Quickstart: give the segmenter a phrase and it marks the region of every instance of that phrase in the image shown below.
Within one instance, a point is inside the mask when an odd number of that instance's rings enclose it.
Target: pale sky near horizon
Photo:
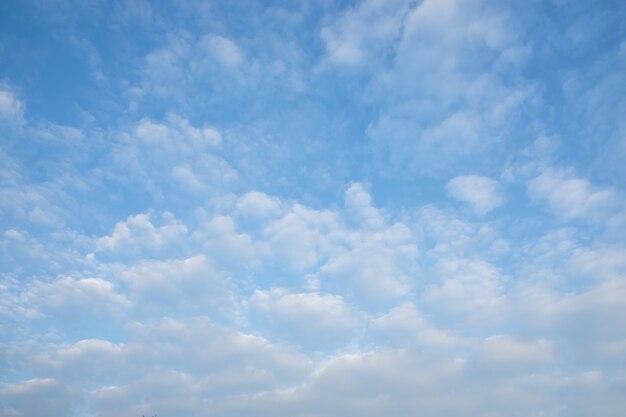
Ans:
[[[246,416],[313,417],[624,417],[626,409],[626,2],[622,1],[561,0],[159,1],[4,0],[0,2],[0,417],[242,417]]]

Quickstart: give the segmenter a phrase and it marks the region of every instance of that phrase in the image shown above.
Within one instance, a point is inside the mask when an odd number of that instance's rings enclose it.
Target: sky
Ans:
[[[461,417],[622,417],[626,409],[626,59],[626,2],[617,0],[397,0],[205,1],[5,0],[0,2],[0,417],[277,417]]]

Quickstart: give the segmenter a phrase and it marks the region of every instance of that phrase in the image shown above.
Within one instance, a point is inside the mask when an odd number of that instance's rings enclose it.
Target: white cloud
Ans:
[[[410,9],[403,21],[403,30],[387,49],[394,57],[376,73],[368,87],[367,96],[381,104],[379,114],[369,125],[366,132],[372,142],[373,151],[380,169],[391,175],[409,178],[416,173],[431,176],[438,176],[474,166],[471,156],[484,155],[493,150],[509,136],[508,132],[517,122],[517,108],[531,100],[535,92],[531,83],[520,77],[512,81],[502,76],[499,67],[504,66],[509,74],[518,72],[525,64],[521,50],[526,50],[515,23],[515,18],[502,9],[496,10],[480,2],[470,2],[462,0],[427,0],[408,5]],[[480,157],[481,164],[491,166],[491,161]],[[384,60],[384,54],[379,54],[371,60]]]
[[[414,303],[406,302],[394,307],[386,313],[372,320],[371,324],[374,331],[382,336],[385,344],[390,343],[394,346],[405,346],[417,343],[420,348],[435,346],[434,347],[439,348],[458,345],[461,340],[452,333],[439,329],[427,320],[417,309]]]
[[[51,311],[57,314],[75,314],[98,313],[102,312],[112,315],[122,314],[131,307],[130,301],[116,289],[113,283],[99,278],[84,278],[62,277],[52,282],[36,281],[22,294],[23,301],[28,305],[35,306],[45,311]]]
[[[77,411],[77,396],[64,382],[55,380],[50,378],[36,378],[13,384],[3,384],[0,388],[0,396],[3,404],[0,410],[5,417],[21,417],[40,416],[61,417],[71,415]]]
[[[129,266],[121,265],[110,265],[104,267],[104,272],[119,277],[120,283],[129,288],[129,297],[134,303],[139,312],[143,311],[148,313],[171,314],[184,311],[190,314],[206,314],[232,321],[238,319],[237,307],[230,279],[222,272],[218,270],[210,259],[203,255],[197,255],[186,259],[160,260],[143,261]]]
[[[603,220],[614,211],[617,206],[617,195],[614,189],[608,188],[599,188],[592,185],[588,180],[577,177],[569,170],[561,170],[547,169],[528,183],[528,194],[535,200],[547,203],[550,209],[564,220]]]
[[[273,254],[284,259],[293,267],[301,269],[310,268],[319,264],[321,260],[337,249],[338,242],[344,234],[343,228],[340,223],[337,213],[330,211],[318,211],[296,204],[280,218],[270,222],[265,228],[263,233],[268,239]]]
[[[408,294],[414,287],[414,274],[416,270],[416,262],[419,252],[412,238],[411,230],[401,223],[397,223],[384,229],[370,233],[365,232],[350,234],[346,240],[345,246],[334,253],[320,269],[321,273],[330,280],[340,279],[348,284],[348,293],[363,296],[372,300],[382,301],[386,299],[398,297]]]
[[[14,128],[22,126],[25,122],[24,115],[25,104],[15,96],[14,92],[0,85],[0,126],[7,127],[12,127]]]
[[[580,276],[595,281],[599,281],[619,279],[626,276],[626,252],[624,247],[613,245],[611,246],[588,250],[577,248],[573,251],[565,272],[573,277]]]
[[[359,332],[361,325],[361,314],[345,302],[341,296],[314,292],[306,293],[294,293],[282,288],[273,288],[269,291],[255,290],[249,301],[249,305],[256,313],[264,316],[270,325],[270,332],[278,332],[279,336],[291,341],[315,348],[322,348],[335,347],[342,343],[346,343]]]
[[[151,147],[157,147],[160,152],[174,153],[183,156],[190,156],[195,152],[200,152],[208,150],[221,144],[222,138],[220,132],[207,125],[200,127],[195,127],[190,124],[189,121],[173,113],[169,113],[166,117],[167,124],[157,122],[147,118],[140,120],[137,124],[134,130],[134,137]]]
[[[345,206],[347,213],[347,221],[356,220],[366,227],[373,228],[378,228],[384,225],[384,219],[379,209],[372,206],[372,200],[370,195],[361,183],[352,183],[345,193]]]
[[[294,388],[265,394],[256,397],[250,402],[242,403],[240,398],[226,403],[221,412],[225,415],[231,412],[264,416],[277,415],[307,416],[312,414],[328,416],[357,415],[365,417],[385,415],[418,415],[430,417],[461,415],[511,415],[522,412],[526,415],[533,416],[556,414],[562,410],[564,402],[574,410],[581,406],[592,407],[597,399],[590,399],[583,394],[591,387],[599,387],[604,381],[603,376],[596,373],[552,377],[557,386],[550,386],[542,381],[551,379],[552,374],[527,373],[520,369],[511,375],[492,378],[494,369],[472,362],[472,358],[467,358],[426,353],[403,349],[390,349],[356,354],[338,356],[330,360],[305,383]],[[601,414],[606,417],[614,415],[609,410],[622,403],[617,393],[613,393],[605,399],[610,405]],[[562,388],[571,394],[555,399]],[[577,417],[585,414],[576,412]]]
[[[236,44],[232,40],[222,36],[212,35],[207,35],[199,41],[199,48],[205,48],[223,65],[229,67],[236,67],[242,64],[245,59],[244,55]]]
[[[547,363],[554,363],[556,358],[553,344],[545,340],[540,340],[532,342],[525,342],[517,340],[507,335],[497,335],[486,338],[481,344],[479,354],[479,360],[484,362],[486,367],[494,367],[502,369],[507,369],[520,367],[524,369],[528,369],[532,366],[543,365]]]
[[[372,64],[372,57],[381,57],[390,43],[402,33],[403,21],[411,2],[406,0],[381,1],[377,0],[366,0],[357,5],[350,7],[332,23],[322,28],[320,35],[325,42],[327,54],[326,59],[331,63],[336,65],[359,66],[367,66]]]
[[[113,253],[122,257],[149,256],[166,252],[174,254],[179,251],[170,252],[178,245],[182,245],[183,240],[187,233],[187,227],[168,213],[163,213],[161,217],[164,224],[155,226],[152,219],[153,215],[149,214],[138,214],[130,217],[125,221],[118,222],[111,234],[97,239],[97,253],[106,255]]]
[[[429,205],[418,209],[415,219],[417,230],[416,235],[419,239],[419,244],[428,247],[424,252],[435,261],[440,258],[464,256],[475,256],[481,258],[498,258],[510,251],[510,244],[504,237],[497,225],[483,222],[472,222],[456,213],[440,209],[433,205]]]
[[[274,217],[281,213],[281,202],[277,199],[259,191],[250,191],[238,198],[236,205],[237,212],[247,217],[260,219],[264,219]]]
[[[193,234],[194,239],[199,242],[205,252],[212,257],[216,259],[220,259],[221,263],[230,265],[238,269],[244,269],[257,266],[262,257],[266,255],[269,249],[264,242],[253,241],[249,234],[238,232],[234,220],[228,216],[217,216],[200,226]]]
[[[465,176],[459,176],[452,179],[447,183],[446,188],[447,193],[454,198],[469,205],[476,214],[483,215],[502,205],[505,202],[499,182],[491,178],[474,175],[467,175]]]
[[[121,141],[109,154],[112,166],[108,175],[127,185],[133,184],[142,192],[149,191],[156,199],[164,199],[164,187],[169,192],[200,197],[216,187],[231,183],[237,178],[237,171],[225,160],[216,153],[222,142],[222,136],[220,132],[206,123],[200,126],[193,126],[188,120],[172,113],[168,113],[164,121],[156,121],[149,118],[143,118],[137,122],[122,129],[119,133]]]
[[[486,329],[492,323],[500,323],[505,321],[506,306],[505,301],[506,296],[505,287],[506,277],[493,265],[485,261],[474,259],[461,259],[450,258],[438,260],[436,272],[441,282],[431,286],[424,296],[426,301],[433,306],[441,317],[450,314],[463,317],[467,324],[479,325]]]

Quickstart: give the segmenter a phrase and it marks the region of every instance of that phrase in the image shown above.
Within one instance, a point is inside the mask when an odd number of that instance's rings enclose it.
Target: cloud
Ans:
[[[278,199],[258,191],[250,191],[238,198],[236,205],[237,213],[249,218],[258,219],[265,219],[275,217],[281,213],[281,203]]]
[[[402,223],[396,223],[384,229],[370,233],[356,233],[350,236],[344,247],[337,251],[319,270],[328,281],[340,279],[348,284],[349,293],[372,300],[382,301],[406,295],[415,287],[414,274],[419,251],[411,239],[412,235],[410,230]]]
[[[232,218],[228,216],[217,216],[201,225],[193,234],[194,239],[202,246],[204,252],[215,258],[219,258],[221,263],[225,265],[229,265],[240,270],[250,268],[257,266],[264,256],[267,256],[269,249],[265,242],[254,241],[250,235],[243,233],[237,231],[237,226]]]
[[[440,316],[444,316],[450,314],[461,317],[469,323],[478,324],[486,328],[492,322],[501,322],[505,320],[506,306],[505,302],[506,296],[505,287],[506,277],[493,265],[485,261],[474,259],[458,259],[451,258],[438,260],[437,270],[440,282],[431,286],[425,293],[425,300],[435,307]]]
[[[263,233],[267,238],[274,255],[284,259],[293,267],[303,269],[314,267],[330,253],[334,251],[338,244],[336,240],[343,235],[338,214],[329,210],[319,211],[295,203],[283,216],[271,222],[265,226]]]
[[[239,319],[231,281],[224,273],[217,269],[213,262],[207,257],[202,254],[184,259],[160,260],[149,260],[130,265],[104,265],[104,273],[117,276],[120,284],[128,289],[130,298],[140,312],[148,313],[173,314],[184,311],[188,314],[205,314],[227,321]]]
[[[533,342],[523,342],[506,335],[497,335],[488,337],[482,342],[479,355],[481,360],[485,362],[485,366],[489,367],[493,366],[502,369],[521,367],[528,370],[532,366],[541,366],[547,363],[553,363],[555,359],[554,352],[554,345],[545,340],[541,340]]]
[[[25,124],[24,112],[25,108],[24,102],[18,99],[13,91],[0,84],[0,127],[7,128],[18,128]]]
[[[293,2],[269,7],[263,2],[131,2],[104,7],[102,2],[79,3],[73,0],[12,8],[16,19],[32,22],[25,37],[8,26],[0,50],[4,78],[17,85],[0,84],[0,164],[0,415],[16,417],[45,415],[142,416],[424,416],[620,416],[626,405],[625,336],[626,262],[623,176],[616,175],[624,129],[623,66],[626,48],[619,37],[624,7],[553,4],[548,17],[539,2],[518,4],[488,0],[363,0],[347,2]],[[52,56],[41,71],[42,50]],[[554,163],[567,158],[570,170]],[[96,37],[81,21],[98,28]]]
[[[474,175],[467,175],[465,176],[459,176],[452,179],[447,183],[446,188],[447,193],[454,198],[469,205],[476,214],[483,215],[504,204],[504,197],[503,197],[500,184],[495,180],[490,178]]]
[[[346,217],[348,221],[355,220],[359,222],[366,227],[373,228],[375,229],[383,226],[385,220],[380,210],[372,206],[372,200],[370,195],[361,183],[352,183],[345,193],[345,205],[347,213]]]
[[[336,20],[321,29],[320,34],[326,46],[326,60],[333,65],[362,67],[371,65],[378,57],[389,54],[389,47],[392,41],[401,35],[403,27],[403,20],[407,13],[411,2],[406,0],[381,1],[377,0],[366,0],[345,10]]]
[[[618,202],[615,190],[608,188],[599,188],[592,185],[588,180],[577,177],[569,170],[547,169],[528,183],[528,193],[531,198],[540,202],[546,202],[550,210],[564,221],[579,220],[597,220],[604,219],[614,211]]]
[[[240,65],[244,62],[245,58],[243,54],[236,44],[232,40],[222,36],[211,35],[207,35],[199,41],[199,48],[205,48],[223,65],[229,67],[236,67]]]
[[[130,308],[131,303],[124,295],[119,293],[113,283],[99,278],[84,278],[62,277],[52,282],[35,281],[22,295],[23,301],[26,305],[35,306],[42,310],[64,315],[95,313],[104,313],[115,316],[123,313]]]
[[[70,414],[86,404],[93,414],[103,416],[115,414],[129,417],[148,413],[169,412],[175,414],[200,415],[208,410],[217,411],[226,398],[251,398],[270,389],[278,389],[301,379],[312,370],[312,361],[289,346],[270,342],[261,337],[236,331],[216,324],[205,317],[197,317],[192,319],[180,320],[165,318],[148,325],[137,323],[129,327],[131,334],[127,343],[113,344],[105,340],[87,339],[65,345],[51,345],[30,359],[31,366],[39,372],[55,376],[14,383],[4,383],[0,388],[3,415],[27,416],[47,414],[54,417]],[[41,405],[50,407],[45,412],[40,409]]]
[[[443,347],[458,345],[461,340],[451,333],[439,329],[431,323],[424,315],[419,312],[414,303],[409,302],[405,302],[394,307],[386,313],[379,316],[373,319],[371,324],[374,332],[381,334],[385,344],[389,343],[393,346],[404,346],[414,344],[422,349],[432,347],[439,349]]]
[[[287,340],[315,348],[326,348],[330,346],[337,346],[348,341],[359,332],[362,315],[354,308],[348,305],[341,296],[314,292],[308,293],[294,293],[282,288],[273,288],[268,291],[256,290],[252,295],[248,303],[251,309],[265,318],[269,325],[270,331]]]
[[[291,389],[267,393],[256,397],[250,402],[242,402],[240,398],[227,402],[219,409],[223,415],[255,413],[262,416],[268,416],[273,414],[303,416],[313,414],[329,416],[340,416],[349,413],[365,417],[387,414],[400,415],[410,415],[417,414],[429,417],[457,415],[467,413],[474,415],[506,415],[522,411],[526,415],[540,415],[548,413],[558,413],[565,409],[574,410],[573,415],[584,416],[580,409],[591,410],[600,398],[593,398],[583,395],[587,390],[602,386],[607,380],[603,374],[595,372],[576,373],[569,376],[519,371],[510,376],[489,378],[493,370],[478,363],[473,363],[471,358],[453,357],[407,350],[389,349],[358,354],[341,355],[330,360],[314,374],[306,383]],[[604,416],[612,416],[623,402],[616,392],[604,398],[606,402],[600,413]],[[561,394],[561,400],[555,400],[555,395]]]
[[[378,104],[379,110],[366,129],[378,167],[391,177],[410,177],[416,174],[437,177],[457,171],[459,167],[473,167],[472,157],[498,151],[519,119],[517,110],[535,97],[533,84],[522,77],[504,77],[500,67],[506,67],[506,74],[517,74],[532,53],[524,44],[514,18],[503,9],[496,10],[485,4],[460,0],[442,1],[427,1],[408,4],[409,10],[402,22],[402,31],[385,49],[393,58],[372,77],[367,88],[367,97]],[[371,58],[375,61],[388,60],[383,53]],[[481,165],[492,165],[484,158],[480,158]]]
[[[153,214],[139,214],[131,216],[126,220],[118,222],[110,235],[98,238],[96,242],[96,255],[105,257],[114,254],[123,258],[149,256],[165,253],[175,254],[180,252],[174,248],[181,245],[188,232],[187,227],[168,213],[162,213],[163,225],[155,225],[152,220]]]
[[[1,410],[3,414],[8,417],[23,417],[39,415],[44,415],[52,417],[60,417],[70,415],[76,411],[78,405],[76,399],[76,395],[63,383],[50,378],[36,378],[13,384],[4,384],[0,389],[0,396],[3,404]]]

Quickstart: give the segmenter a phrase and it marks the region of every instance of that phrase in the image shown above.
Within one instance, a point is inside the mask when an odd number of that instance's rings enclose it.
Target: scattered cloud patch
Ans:
[[[446,188],[447,193],[452,197],[470,206],[476,214],[483,215],[502,205],[505,201],[503,195],[499,182],[491,178],[473,175],[468,175],[464,176],[459,176],[452,179],[447,183]]]

